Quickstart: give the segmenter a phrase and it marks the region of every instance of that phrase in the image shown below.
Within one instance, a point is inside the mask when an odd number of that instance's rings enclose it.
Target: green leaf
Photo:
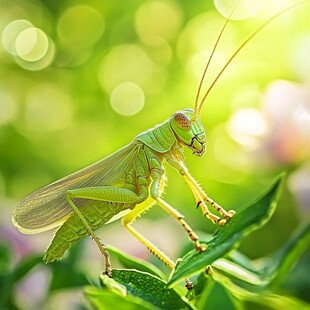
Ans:
[[[204,291],[200,299],[198,304],[198,308],[202,310],[204,309],[208,310],[216,309],[234,310],[237,309],[232,300],[233,298],[228,290],[219,282],[215,281],[212,278],[212,280],[208,282],[208,287]]]
[[[85,244],[84,240],[78,243],[70,249],[68,254],[65,258],[60,261],[56,261],[51,264],[46,265],[51,269],[52,273],[52,277],[49,288],[50,291],[57,290],[72,288],[81,287],[90,283],[84,271],[79,267],[78,263],[80,259],[82,251],[84,250]]]
[[[207,242],[202,242],[208,244],[208,249],[203,252],[198,252],[194,250],[186,254],[183,258],[178,260],[174,271],[171,273],[168,285],[172,285],[181,279],[194,274],[203,269],[217,259],[222,257],[238,245],[240,241],[243,237],[261,226],[269,220],[275,209],[280,185],[284,176],[280,176],[265,194],[252,204],[241,209],[233,216],[231,220],[222,227],[218,229],[213,238]]]
[[[105,290],[98,288],[89,286],[85,288],[84,293],[86,297],[92,305],[94,309],[104,310],[117,309],[128,310],[132,310],[159,309],[151,306],[153,305],[145,303],[142,299],[129,295],[125,297],[113,290]]]
[[[208,282],[210,279],[210,277],[207,277],[206,273],[205,272],[201,272],[194,281],[193,286],[191,290],[187,291],[186,298],[191,301],[193,300],[202,293],[205,288],[208,284]]]
[[[16,265],[15,269],[11,270],[7,264],[12,263],[7,259],[10,259],[10,253],[9,249],[2,248],[1,251],[3,255],[0,260],[3,265],[2,275],[0,273],[0,309],[19,309],[16,305],[15,287],[18,281],[20,280],[36,266],[42,262],[42,256],[37,255],[28,257]]]
[[[115,248],[110,246],[106,246],[110,254],[114,255],[119,261],[126,269],[135,269],[152,274],[161,278],[164,278],[165,276],[157,267],[150,263],[130,256],[127,254]]]
[[[221,258],[214,262],[213,267],[222,273],[229,277],[247,284],[258,287],[269,286],[273,285],[274,286],[284,281],[284,279],[288,277],[289,273],[302,255],[309,247],[310,241],[310,224],[307,224],[302,227],[288,240],[284,246],[273,255],[271,257],[260,259],[258,264],[254,261],[250,261],[247,257],[236,251],[229,255],[229,260]],[[254,268],[257,264],[260,268]],[[249,285],[248,289],[252,289]]]
[[[35,256],[30,256],[26,258],[18,264],[13,272],[14,282],[18,281],[28,273],[29,273],[32,268],[39,264],[42,264],[42,255],[33,255]]]
[[[11,252],[8,246],[8,245],[0,243],[0,277],[8,274],[10,269],[11,257]]]
[[[271,281],[273,285],[274,285],[280,282],[287,276],[289,272],[294,266],[297,262],[301,255],[309,248],[310,240],[310,224],[306,224],[297,231],[289,240],[272,258],[272,262],[270,263],[270,267],[268,271],[268,277],[272,279]]]
[[[102,287],[107,288],[111,291],[113,291],[117,293],[123,295],[121,296],[126,296],[127,292],[127,290],[125,286],[119,283],[114,279],[110,277],[105,274],[101,274],[99,278]]]
[[[124,291],[122,287],[126,287],[126,294],[125,299],[130,296],[141,299],[140,304],[143,304],[142,300],[156,308],[165,309],[193,309],[191,305],[187,302],[186,298],[182,297],[173,289],[167,287],[165,282],[159,278],[151,274],[135,270],[125,270],[113,269],[112,274],[113,280],[109,279],[105,274],[100,276],[101,284],[116,294],[121,295]],[[118,284],[113,283],[115,280]]]
[[[51,268],[53,277],[50,283],[50,288],[49,286],[50,291],[63,289],[70,288],[80,287],[89,284],[89,281],[84,273],[76,268],[70,261],[64,260],[62,261],[54,262],[48,266]]]
[[[310,309],[308,303],[292,296],[278,294],[278,290],[274,291],[263,289],[253,291],[249,291],[247,287],[239,286],[233,281],[232,281],[217,271],[213,269],[212,278],[213,280],[222,285],[231,300],[235,306],[239,309],[288,309],[292,310],[299,309]],[[210,307],[207,309],[222,309],[223,308],[218,307]],[[207,290],[210,289],[208,285]],[[225,306],[223,309],[227,309]]]
[[[243,298],[242,309],[268,310],[276,310],[280,309],[291,310],[310,310],[309,304],[302,300],[292,297],[293,296],[278,295],[274,293],[268,293],[264,294],[256,294],[252,295],[248,294],[247,298]]]

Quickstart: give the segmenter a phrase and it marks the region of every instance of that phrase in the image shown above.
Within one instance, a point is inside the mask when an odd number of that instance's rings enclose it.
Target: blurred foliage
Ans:
[[[72,250],[67,258],[60,262],[49,265],[52,277],[48,291],[48,296],[59,290],[83,287],[85,296],[94,309],[110,309],[114,307],[125,309],[235,309],[259,308],[276,309],[285,307],[285,309],[310,309],[310,305],[300,299],[288,295],[289,290],[283,288],[283,283],[298,260],[308,247],[310,238],[310,224],[306,225],[289,240],[286,245],[271,257],[265,257],[263,263],[248,258],[235,250],[231,251],[236,248],[244,237],[267,222],[274,212],[278,198],[280,179],[278,179],[264,195],[235,215],[232,220],[217,231],[212,239],[206,242],[209,248],[205,251],[199,253],[195,250],[189,251],[184,257],[179,259],[167,282],[167,277],[149,263],[131,257],[116,249],[109,249],[112,256],[121,260],[123,265],[126,269],[112,269],[112,279],[104,274],[100,275],[100,286],[87,280],[76,264],[81,249],[77,247]],[[14,287],[36,266],[42,264],[41,257],[35,256],[26,259],[11,271],[7,268],[8,262],[7,255],[2,255],[1,260],[2,272],[0,276],[1,307],[5,309],[19,309],[14,296]],[[185,295],[185,288],[175,284],[181,281],[189,275],[194,285]],[[7,251],[2,246],[2,252]]]
[[[90,282],[99,284],[96,279],[103,265],[92,242],[80,242],[63,261],[47,267],[37,263],[39,258],[28,255],[43,254],[51,234],[47,233],[36,236],[21,236],[11,224],[10,218],[17,201],[34,190],[112,153],[131,141],[136,135],[164,121],[176,110],[193,106],[201,74],[224,20],[221,0],[216,0],[218,11],[211,1],[151,0],[116,1],[81,0],[77,1],[1,0],[0,5],[0,179],[1,292],[6,287],[4,306],[26,309],[82,308],[81,286]],[[274,216],[262,229],[243,239],[239,249],[253,260],[276,252],[282,244],[284,253],[291,253],[290,267],[296,260],[294,249],[298,247],[297,238],[284,245],[297,227],[309,222],[310,204],[310,130],[309,63],[310,43],[309,3],[305,3],[280,16],[246,46],[225,72],[208,97],[201,115],[208,137],[207,152],[203,158],[195,158],[186,150],[186,164],[209,194],[227,209],[239,209],[257,196],[273,176],[284,170],[288,172],[287,181]],[[292,1],[283,0],[275,2],[259,1],[264,5],[249,19],[233,21],[228,24],[208,72],[204,90],[243,39],[267,18],[289,5]],[[155,207],[145,218],[141,218],[135,225],[164,249],[170,256],[179,257],[187,238]],[[195,209],[191,195],[177,174],[167,166],[168,184],[164,198],[180,211],[200,236],[214,231],[214,226],[206,221]],[[160,270],[157,274],[167,274],[167,270],[117,224],[112,223],[98,232],[104,243],[113,245],[136,257],[151,260]],[[309,301],[309,250],[280,286],[293,296]],[[201,305],[215,302],[216,294],[226,295],[227,309],[231,303],[229,290],[222,279],[218,280],[215,275],[201,296]],[[119,254],[114,256],[124,265],[125,256]],[[248,16],[257,5],[245,0],[250,6]],[[262,302],[271,303],[275,300],[270,296]],[[147,266],[148,273],[156,267]]]

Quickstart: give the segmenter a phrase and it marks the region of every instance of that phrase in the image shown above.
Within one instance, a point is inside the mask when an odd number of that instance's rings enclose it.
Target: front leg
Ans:
[[[234,209],[227,212],[227,211],[214,201],[210,198],[207,195],[201,187],[197,182],[190,174],[186,166],[182,162],[175,159],[171,154],[166,154],[165,158],[170,165],[178,170],[180,174],[184,177],[186,182],[194,195],[197,204],[197,208],[199,205],[204,215],[214,223],[218,223],[219,225],[223,225],[230,220],[235,213]],[[223,218],[223,219],[217,216],[210,212],[206,204],[207,203],[212,206]]]

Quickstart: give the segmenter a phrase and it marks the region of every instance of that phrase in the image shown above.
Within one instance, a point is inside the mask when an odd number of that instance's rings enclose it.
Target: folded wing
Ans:
[[[69,189],[74,189],[88,187],[110,185],[118,180],[119,176],[133,165],[135,159],[140,148],[139,144],[133,142],[120,150],[105,158],[87,167],[61,179],[38,190],[28,196],[18,203],[12,219],[13,223],[22,233],[36,233],[47,230],[60,225],[73,211],[66,199],[66,191]]]

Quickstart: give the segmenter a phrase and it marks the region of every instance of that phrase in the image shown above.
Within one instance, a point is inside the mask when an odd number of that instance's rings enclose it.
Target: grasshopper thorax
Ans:
[[[204,153],[205,149],[206,141],[206,136],[204,128],[198,116],[193,120],[194,111],[188,108],[177,112],[172,115],[169,121],[172,129],[177,139],[181,145],[189,147],[193,152],[194,155],[200,156]]]

